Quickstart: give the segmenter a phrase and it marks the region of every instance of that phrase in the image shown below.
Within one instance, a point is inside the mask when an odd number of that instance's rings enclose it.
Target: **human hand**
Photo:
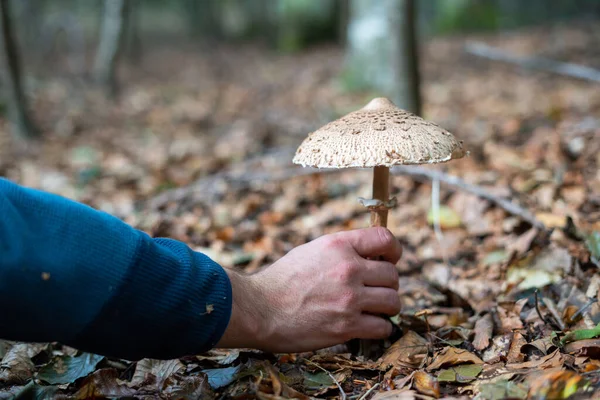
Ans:
[[[388,229],[377,227],[336,233],[324,236],[294,249],[271,266],[253,275],[244,275],[228,270],[233,290],[233,308],[229,326],[217,346],[255,348],[272,352],[298,352],[314,350],[342,343],[354,338],[367,339],[385,338],[391,333],[392,325],[383,315],[395,315],[401,310],[398,294],[398,275],[394,264],[401,258],[402,246]],[[380,255],[383,261],[375,261]]]

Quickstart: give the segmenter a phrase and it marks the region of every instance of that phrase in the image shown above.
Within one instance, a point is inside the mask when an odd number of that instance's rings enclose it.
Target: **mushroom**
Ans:
[[[466,153],[463,149],[462,142],[457,140],[452,134],[435,123],[429,122],[409,112],[399,108],[387,98],[374,98],[364,107],[327,124],[309,135],[299,146],[293,159],[294,164],[319,168],[374,168],[372,193],[373,199],[358,199],[370,212],[370,225],[387,227],[388,210],[396,206],[396,198],[389,198],[390,167],[395,165],[410,164],[429,164],[446,162],[450,160],[464,157]],[[361,354],[365,349],[365,343],[361,342]]]
[[[373,181],[373,199],[358,199],[371,213],[370,226],[387,226],[388,210],[396,206],[396,198],[389,198],[390,166],[406,164],[429,164],[446,162],[450,160],[464,157],[466,153],[463,149],[462,142],[457,140],[452,134],[435,123],[427,121],[409,112],[399,108],[387,98],[375,98],[362,108],[327,124],[309,135],[299,146],[293,159],[294,164],[319,168],[374,168]]]

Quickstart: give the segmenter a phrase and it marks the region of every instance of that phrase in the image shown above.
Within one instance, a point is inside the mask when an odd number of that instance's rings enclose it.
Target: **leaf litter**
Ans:
[[[178,360],[129,362],[87,354],[56,344],[0,343],[0,398],[167,398],[171,399],[258,398],[341,398],[341,391],[348,399],[555,399],[600,397],[600,273],[600,120],[600,93],[595,86],[554,75],[550,86],[546,74],[529,71],[523,74],[493,63],[476,63],[461,50],[467,38],[435,38],[423,44],[423,87],[426,116],[460,136],[470,148],[472,157],[443,166],[445,172],[496,197],[524,207],[547,229],[532,225],[509,208],[441,181],[441,246],[431,226],[431,183],[410,175],[393,175],[392,190],[404,206],[390,211],[388,226],[405,246],[399,267],[403,311],[392,319],[400,327],[398,336],[385,343],[381,358],[369,360],[351,354],[345,346],[297,355],[271,355],[247,349],[216,350]],[[37,117],[50,138],[31,146],[26,157],[17,156],[6,130],[0,131],[0,173],[25,185],[59,193],[115,215],[151,235],[177,238],[228,267],[255,271],[277,260],[292,248],[327,233],[368,226],[368,217],[354,199],[370,194],[370,175],[363,171],[307,172],[290,165],[294,148],[310,130],[369,101],[373,94],[342,92],[336,82],[344,58],[341,49],[325,47],[276,58],[248,44],[235,51],[225,50],[215,59],[160,46],[147,56],[156,60],[141,73],[124,64],[124,73],[131,78],[118,105],[111,105],[60,80],[32,92]],[[597,26],[563,24],[559,27],[524,30],[515,35],[494,39],[495,45],[537,53],[540,45],[565,59],[585,64],[589,55],[546,40],[549,28],[561,36],[578,35],[587,49],[598,48],[593,35],[581,35],[583,29],[599,31]],[[252,77],[242,69],[228,68],[227,77],[213,73],[223,65],[245,65],[252,62]],[[176,65],[168,61],[184,57],[189,61]],[[173,76],[187,77],[185,85]]]

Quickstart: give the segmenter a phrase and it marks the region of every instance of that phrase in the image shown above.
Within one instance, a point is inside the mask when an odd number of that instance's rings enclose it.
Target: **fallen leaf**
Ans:
[[[528,343],[525,338],[519,331],[515,331],[512,336],[510,347],[507,356],[507,363],[519,363],[524,361],[525,356],[522,352],[522,347]]]
[[[459,365],[448,369],[442,370],[438,373],[437,378],[440,382],[450,382],[465,383],[470,382],[476,379],[483,369],[483,366],[478,364],[468,364],[464,365]]]
[[[442,351],[435,356],[431,364],[428,365],[426,369],[428,371],[436,370],[444,366],[454,365],[466,363],[483,364],[482,360],[474,354],[466,350],[454,348],[455,347],[445,347]]]
[[[516,363],[506,364],[506,367],[513,370],[520,369],[538,368],[542,369],[546,369],[558,367],[561,367],[563,363],[563,358],[561,354],[557,348],[554,352],[538,359],[520,363]]]
[[[504,379],[484,384],[478,386],[480,398],[487,400],[523,399],[524,400],[528,397],[528,388],[524,385]]]
[[[379,367],[381,370],[385,370],[392,366],[399,367],[404,366],[412,368],[417,368],[422,364],[424,359],[428,352],[428,341],[413,331],[409,331],[385,351],[379,362]]]
[[[497,250],[489,253],[484,257],[482,261],[482,265],[487,266],[495,265],[499,264],[503,264],[510,259],[510,255],[504,250]]]
[[[566,224],[566,217],[554,214],[552,213],[542,212],[536,214],[536,218],[544,224],[548,228],[563,228]]]
[[[176,359],[172,360],[165,360],[143,359],[138,361],[135,370],[129,386],[138,387],[143,384],[148,380],[148,376],[152,375],[155,379],[158,388],[162,388],[165,381],[172,375],[185,370],[185,365]]]
[[[413,384],[415,389],[420,393],[437,398],[439,398],[440,394],[440,388],[438,380],[434,376],[427,373],[427,372],[420,370],[422,371],[416,371],[413,377]]]
[[[441,205],[439,208],[439,224],[442,229],[451,229],[461,227],[462,223],[461,219],[457,212],[451,208],[447,206]],[[432,209],[430,209],[427,215],[427,221],[430,225],[434,225],[434,213]]]
[[[494,337],[492,342],[492,346],[485,351],[482,356],[483,361],[487,363],[495,363],[500,361],[507,357],[509,350],[511,342],[512,337],[513,337],[512,333],[505,333]]]
[[[600,359],[600,339],[584,339],[569,343],[564,346],[564,351],[570,354],[589,357],[595,359]]]
[[[517,329],[521,329],[524,327],[520,315],[523,306],[528,302],[526,298],[513,303],[511,302],[504,302],[499,304],[497,308],[498,314],[501,324],[501,331],[507,333],[511,332]]]
[[[195,356],[199,361],[210,360],[222,365],[226,365],[232,363],[239,358],[240,354],[240,349],[210,349],[206,354]]]
[[[590,387],[590,383],[581,376],[571,371],[563,370],[557,371],[548,371],[544,373],[534,375],[529,379],[530,383],[529,394],[530,398],[539,399],[566,399],[577,393],[583,393]]]
[[[401,389],[397,390],[393,390],[384,392],[379,392],[370,399],[374,400],[417,400],[418,393],[414,391],[406,389]]]
[[[56,399],[61,397],[57,395],[59,391],[58,387],[54,386],[38,385],[35,380],[31,380],[24,386],[13,386],[0,389],[0,398],[13,400],[16,399]]]
[[[76,357],[70,356],[63,356],[55,357],[51,362],[40,369],[37,375],[37,379],[52,384],[64,384],[71,383],[80,378],[87,376],[95,370],[98,363],[104,359],[104,356],[88,353],[84,353]]]
[[[527,258],[508,268],[506,279],[507,283],[517,284],[520,290],[525,290],[533,288],[541,288],[547,285],[560,282],[565,274],[568,272],[571,266],[572,258],[568,250],[557,246],[551,246],[543,249],[539,254],[532,258]]]
[[[557,347],[553,340],[552,336],[547,336],[533,341],[522,346],[522,351],[528,351],[532,348],[536,350],[533,351],[539,351],[541,354],[546,355],[551,352],[557,349]]]
[[[136,390],[119,380],[119,375],[118,371],[112,368],[104,368],[96,371],[85,379],[81,385],[80,389],[74,395],[75,399],[107,398],[126,397],[135,395]]]
[[[473,340],[473,345],[476,350],[482,350],[488,347],[490,342],[491,337],[493,332],[493,322],[492,315],[489,313],[477,320],[475,325],[474,332],[475,336]]]
[[[231,367],[214,369],[208,369],[201,371],[206,374],[208,378],[208,382],[213,389],[218,389],[222,387],[226,386],[231,383],[235,379],[236,375],[240,370],[240,366]]]
[[[12,346],[8,350],[0,363],[0,381],[6,385],[21,384],[29,380],[32,376],[35,368],[31,358],[34,357],[48,347],[44,344],[39,344],[19,343]]]
[[[600,322],[594,328],[590,329],[581,329],[569,332],[561,339],[561,343],[564,344],[581,340],[590,339],[600,336]]]
[[[207,377],[203,374],[195,374],[193,375],[174,375],[169,378],[167,383],[162,391],[158,391],[154,397],[155,398],[160,398],[159,395],[171,399],[198,400],[213,400],[216,396],[208,383]]]

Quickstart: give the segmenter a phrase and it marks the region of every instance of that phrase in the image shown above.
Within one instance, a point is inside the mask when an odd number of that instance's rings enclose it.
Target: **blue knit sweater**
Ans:
[[[90,352],[132,360],[143,358],[169,359],[203,352],[215,345],[221,337],[229,321],[232,301],[231,284],[223,268],[203,254],[193,251],[183,243],[170,239],[152,238],[143,232],[134,229],[115,217],[59,196],[20,186],[0,177],[0,338],[28,342],[58,342]]]

